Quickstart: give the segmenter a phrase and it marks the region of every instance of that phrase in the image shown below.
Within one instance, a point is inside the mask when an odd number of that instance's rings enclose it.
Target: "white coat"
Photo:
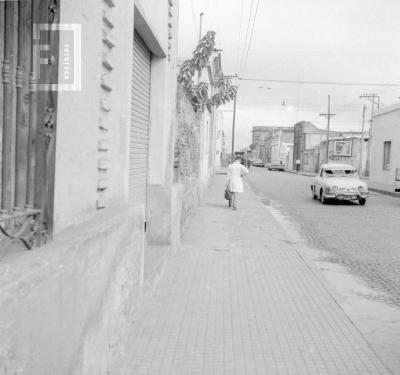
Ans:
[[[249,172],[247,168],[245,168],[241,163],[240,165],[240,161],[236,161],[234,162],[228,166],[228,180],[227,185],[230,191],[233,192],[238,193],[242,193],[243,191],[243,185],[242,176],[246,176]]]

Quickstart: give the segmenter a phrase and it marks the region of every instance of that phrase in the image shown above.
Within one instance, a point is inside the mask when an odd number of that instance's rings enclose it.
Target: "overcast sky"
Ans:
[[[346,83],[375,83],[400,84],[400,0],[180,0],[179,52],[180,58],[189,58],[197,43],[199,32],[199,13],[204,12],[202,34],[209,30],[216,31],[217,47],[222,49],[223,70],[225,74],[239,74],[242,78],[305,81],[316,81]],[[376,93],[381,95],[381,100],[385,106],[399,102],[400,87],[371,86],[364,84],[359,86],[286,83],[241,80],[237,103],[237,148],[248,146],[251,141],[251,127],[259,125],[292,126],[298,121],[307,120],[322,128],[326,128],[326,119],[319,116],[320,112],[327,112],[327,95],[331,95],[331,112],[336,113],[331,122],[332,129],[340,130],[361,130],[363,104],[368,104],[367,121],[370,117],[370,103],[366,100],[360,100],[359,96],[364,93]],[[224,111],[224,125],[229,138],[232,119],[231,106],[225,106]]]

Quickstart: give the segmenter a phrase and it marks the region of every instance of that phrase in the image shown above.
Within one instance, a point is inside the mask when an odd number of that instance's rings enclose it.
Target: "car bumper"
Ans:
[[[351,194],[352,193],[346,193],[346,194],[338,192],[336,193],[331,193],[333,192],[329,193],[325,193],[325,198],[329,199],[344,200],[354,200],[365,199],[369,196],[369,192],[363,192],[361,193],[359,192]]]
[[[284,166],[268,166],[268,169],[273,170],[281,170],[283,171],[285,169]]]

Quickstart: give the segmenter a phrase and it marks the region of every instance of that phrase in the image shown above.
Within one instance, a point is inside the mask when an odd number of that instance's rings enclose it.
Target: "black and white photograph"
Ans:
[[[400,0],[0,0],[0,375],[400,375],[400,103]]]

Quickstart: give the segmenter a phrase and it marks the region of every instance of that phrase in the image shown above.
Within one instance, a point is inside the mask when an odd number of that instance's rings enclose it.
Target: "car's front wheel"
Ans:
[[[366,199],[364,198],[360,198],[359,200],[359,204],[364,206],[366,203]]]
[[[311,190],[312,196],[313,199],[317,199],[317,195],[315,193],[315,186],[311,186]]]
[[[322,189],[321,188],[320,195],[320,200],[322,204],[326,204],[328,203],[324,193]]]

